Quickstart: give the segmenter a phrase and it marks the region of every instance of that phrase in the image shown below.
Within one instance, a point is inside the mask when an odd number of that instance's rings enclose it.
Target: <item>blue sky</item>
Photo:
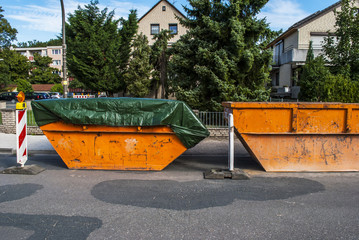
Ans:
[[[61,9],[60,0],[1,0],[0,4],[3,8],[5,18],[10,22],[11,26],[18,30],[17,38],[19,42],[24,42],[35,39],[41,41],[46,41],[57,36],[61,30]],[[285,30],[296,22],[317,11],[326,8],[339,0],[269,0],[259,15],[260,19],[266,17],[267,21],[272,29],[277,30],[281,29]],[[132,1],[126,0],[99,0],[100,8],[108,7],[109,11],[115,9],[116,17],[127,17],[130,9],[137,9],[139,18],[158,2],[158,0],[136,0]],[[83,6],[91,1],[89,0],[64,0],[66,13],[70,13],[77,9],[78,5]],[[181,11],[185,14],[181,5],[188,5],[187,0],[168,0],[173,4]]]

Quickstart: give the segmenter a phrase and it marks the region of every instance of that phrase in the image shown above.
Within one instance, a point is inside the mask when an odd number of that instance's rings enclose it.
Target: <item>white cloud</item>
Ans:
[[[61,6],[59,0],[48,0],[45,5],[39,5],[31,4],[20,6],[7,6],[7,11],[6,18],[10,20],[16,21],[16,27],[20,33],[23,30],[43,31],[56,34],[60,33],[61,29],[62,19]],[[106,6],[110,12],[115,8],[115,18],[119,18],[122,17],[127,18],[130,9],[138,9],[138,17],[139,17],[151,8],[149,6],[127,2],[109,0],[107,5],[99,3],[99,8],[103,10]],[[64,0],[65,10],[67,19],[68,13],[73,13],[79,6],[83,7],[90,2],[88,1]]]
[[[310,15],[310,14],[303,10],[299,4],[294,0],[270,0],[266,5],[258,16],[258,17],[262,18],[266,17],[267,21],[270,25],[271,28],[276,30],[283,29],[284,31],[295,23]]]
[[[50,0],[46,2],[46,5],[39,5],[31,4],[19,6],[7,6],[7,13],[6,18],[10,20],[10,21],[15,19],[18,31],[25,30],[42,31],[54,33],[59,33],[61,29],[61,23],[62,25],[61,16],[62,18],[60,1]],[[68,6],[65,5],[65,9],[66,13],[76,10],[78,4],[84,5],[80,2],[71,0],[69,1],[65,1],[65,4],[68,3]]]

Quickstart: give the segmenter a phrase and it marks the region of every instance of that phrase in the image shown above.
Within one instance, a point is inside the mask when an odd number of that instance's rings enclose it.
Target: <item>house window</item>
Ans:
[[[275,76],[275,86],[279,86],[279,72],[277,72]]]
[[[274,60],[275,65],[280,65],[280,57],[283,52],[284,48],[284,45],[283,41],[278,42],[276,45],[275,45],[273,57],[273,62]]]
[[[59,49],[52,49],[52,53],[53,55],[57,55],[61,54],[61,50]]]
[[[172,34],[177,34],[178,32],[177,24],[169,24],[169,30],[170,30]]]
[[[61,60],[53,60],[53,65],[61,65]]]
[[[162,11],[166,11],[166,6],[162,6]]]
[[[154,35],[159,34],[160,30],[160,25],[158,24],[151,24],[151,35]]]
[[[51,73],[56,74],[57,74],[61,76],[61,71],[60,70],[56,70]]]
[[[42,52],[40,51],[32,51],[32,53],[31,51],[32,55],[38,54],[38,55],[42,56]]]

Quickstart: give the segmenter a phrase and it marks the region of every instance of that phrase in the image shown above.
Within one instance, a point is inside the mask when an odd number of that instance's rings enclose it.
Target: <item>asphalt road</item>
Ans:
[[[189,152],[178,159],[161,172],[141,172],[74,170],[67,169],[57,155],[31,155],[27,164],[35,164],[45,167],[45,171],[35,176],[0,174],[0,239],[174,239],[359,239],[359,173],[266,173],[244,153],[236,158],[236,166],[240,166],[251,175],[251,180],[203,180],[203,171],[215,167],[225,167],[227,157],[218,149],[210,154],[203,154],[205,147],[196,151]],[[14,155],[0,155],[0,169],[15,165],[16,160]]]

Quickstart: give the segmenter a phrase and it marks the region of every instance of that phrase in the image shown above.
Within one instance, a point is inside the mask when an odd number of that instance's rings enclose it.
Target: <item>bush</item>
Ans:
[[[326,96],[324,90],[325,86],[325,82],[330,78],[331,74],[328,68],[324,65],[325,63],[323,57],[318,57],[314,59],[307,62],[303,67],[302,75],[299,81],[299,85],[301,88],[300,92],[299,99],[305,101],[323,101]]]
[[[17,90],[18,92],[23,91],[25,93],[29,93],[33,92],[33,89],[31,83],[30,84],[27,80],[19,78],[16,82],[17,84]]]
[[[355,81],[353,81],[348,77],[338,74],[340,75],[331,75],[326,79],[324,87],[325,98],[324,101],[333,102],[341,102],[348,103],[359,102],[359,82]]]
[[[55,84],[51,89],[51,92],[58,92],[62,94],[63,94],[63,88],[62,84],[58,83],[59,84]]]
[[[324,60],[322,57],[318,57],[306,64],[303,68],[303,72],[299,84],[301,87],[299,99],[303,101],[311,101],[334,102],[341,102],[345,103],[354,102],[359,102],[359,81],[354,81],[347,75],[343,75],[339,74],[337,75],[331,74],[328,68],[324,64]]]

